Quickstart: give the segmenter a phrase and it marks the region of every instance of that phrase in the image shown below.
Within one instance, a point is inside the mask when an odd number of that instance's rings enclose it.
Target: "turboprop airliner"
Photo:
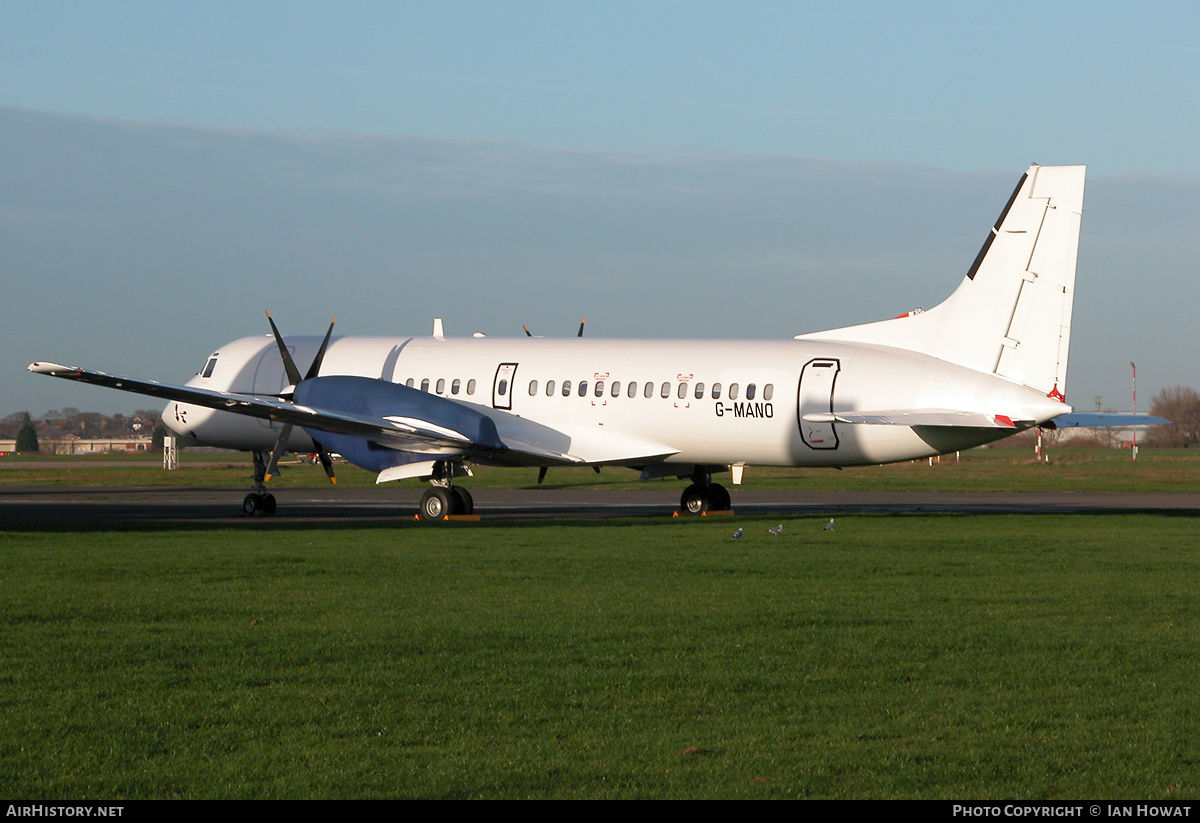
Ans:
[[[855,466],[911,460],[970,448],[1037,426],[1088,424],[1064,400],[1085,171],[1084,166],[1032,166],[1025,172],[958,288],[939,306],[896,318],[777,341],[642,340],[446,337],[439,319],[428,337],[332,337],[282,336],[271,319],[271,335],[241,338],[220,347],[186,385],[173,385],[44,362],[30,364],[30,371],[167,399],[162,419],[172,430],[204,444],[252,451],[255,464],[254,490],[242,501],[245,513],[274,513],[276,502],[265,486],[284,452],[317,453],[332,481],[331,452],[378,475],[378,482],[415,478],[430,481],[418,513],[429,522],[473,510],[471,495],[457,480],[469,475],[469,464],[542,467],[576,465],[633,467],[645,477],[686,477],[679,508],[686,513],[730,509],[730,494],[712,475],[728,471],[737,485],[746,466]]]

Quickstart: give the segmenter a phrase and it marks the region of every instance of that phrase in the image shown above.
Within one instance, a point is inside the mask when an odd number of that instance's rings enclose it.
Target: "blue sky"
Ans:
[[[953,169],[995,169],[1086,160],[1098,173],[1199,171],[1193,143],[1200,103],[1194,84],[1200,70],[1194,39],[1200,28],[1200,6],[1193,3],[972,3],[622,2],[286,2],[10,2],[0,12],[3,103],[27,108],[105,117],[267,130],[310,130],[518,140],[535,146],[627,150],[721,149],[851,161],[917,162]]]
[[[336,313],[346,333],[424,333],[434,311],[459,331],[519,332],[521,322],[567,335],[581,313],[598,335],[774,337],[871,319],[940,300],[958,280],[1018,176],[1030,162],[1090,165],[1070,378],[1079,392],[1117,406],[1126,394],[1128,360],[1138,360],[1145,394],[1170,383],[1199,386],[1189,305],[1195,304],[1193,228],[1200,179],[1196,150],[1199,5],[1188,3],[841,3],[726,2],[118,3],[7,2],[0,9],[0,261],[18,293],[72,295],[47,313],[8,318],[0,367],[0,413],[62,407],[129,411],[143,401],[20,374],[31,358],[59,359],[164,379],[183,379],[224,339],[261,332],[261,311],[269,306],[291,332],[317,331]]]

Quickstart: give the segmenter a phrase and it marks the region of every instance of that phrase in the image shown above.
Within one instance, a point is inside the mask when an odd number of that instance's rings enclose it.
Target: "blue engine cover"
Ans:
[[[410,417],[458,432],[471,440],[473,446],[463,452],[495,452],[506,448],[500,440],[493,421],[486,415],[458,402],[402,385],[378,379],[354,376],[319,376],[301,381],[295,388],[294,401],[301,405],[375,418],[394,416]],[[431,455],[420,452],[399,450],[375,443],[368,437],[324,432],[305,428],[306,432],[328,450],[340,454],[354,465],[375,472],[392,467],[431,459]]]

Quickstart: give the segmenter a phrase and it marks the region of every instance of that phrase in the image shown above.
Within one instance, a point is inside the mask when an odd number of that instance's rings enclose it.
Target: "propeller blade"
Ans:
[[[331,321],[331,323],[317,354],[312,363],[304,379],[309,379],[318,376],[319,370],[325,354],[336,320],[335,316]]]
[[[548,466],[543,466],[539,468],[537,483],[540,485],[542,484],[546,476],[548,470]]]
[[[530,331],[527,326],[523,325],[522,326],[523,330],[524,330],[527,337],[532,337],[532,335]]]
[[[318,458],[327,476],[332,484],[337,485],[337,480],[334,471],[332,461],[330,455],[320,443],[314,440],[314,443],[317,447],[317,452]]]
[[[291,423],[284,425],[276,442],[267,464],[264,480],[264,482],[269,482],[273,475],[278,473],[278,461],[285,451],[287,442],[293,427]]]
[[[289,351],[286,346],[280,333],[268,310],[266,314],[279,349],[286,373],[289,384],[293,387],[297,385],[301,380],[300,374]]]
[[[583,337],[584,326],[586,321],[586,317],[582,317],[580,323],[577,335],[578,339]]]

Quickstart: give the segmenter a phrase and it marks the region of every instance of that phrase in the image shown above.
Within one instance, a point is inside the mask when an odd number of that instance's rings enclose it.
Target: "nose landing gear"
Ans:
[[[244,498],[242,505],[242,514],[248,516],[271,516],[275,514],[277,505],[275,497],[265,490],[265,482],[269,453],[256,450],[253,454],[254,466],[254,490]]]

